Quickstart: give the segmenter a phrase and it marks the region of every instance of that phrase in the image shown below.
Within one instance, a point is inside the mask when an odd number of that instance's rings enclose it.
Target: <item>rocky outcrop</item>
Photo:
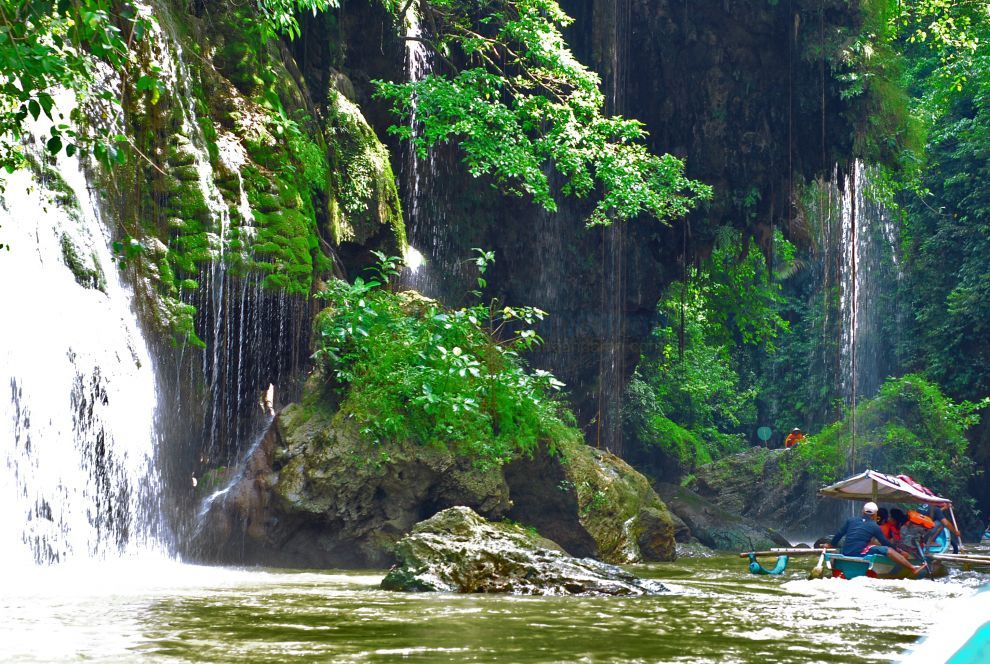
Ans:
[[[319,396],[318,379],[311,379],[305,402],[288,406],[278,415],[261,444],[249,455],[244,472],[228,491],[211,502],[200,544],[207,558],[233,562],[315,567],[348,566],[385,566],[391,562],[393,545],[418,522],[447,507],[465,505],[494,520],[503,517],[510,508],[508,487],[498,469],[483,470],[444,449],[406,442],[379,449],[362,441],[356,427]]]
[[[642,475],[613,454],[587,446],[579,441],[558,441],[554,456],[542,449],[532,457],[518,460],[506,467],[505,472],[513,503],[509,518],[534,527],[542,534],[561,544],[569,553],[579,556],[591,556],[616,564],[671,560],[675,559],[674,525],[666,506]]]
[[[776,546],[790,546],[789,542],[781,534],[703,498],[689,489],[671,484],[659,484],[658,490],[669,507],[677,516],[689,531],[689,535],[682,531],[680,543],[687,544],[696,541],[712,549],[734,551],[764,549]]]
[[[404,441],[378,447],[364,441],[353,420],[337,408],[336,396],[318,372],[307,381],[302,402],[290,405],[277,416],[266,435],[249,454],[238,477],[230,478],[215,474],[201,484],[203,493],[229,485],[206,500],[205,516],[197,537],[201,557],[221,562],[316,567],[345,566],[384,566],[394,561],[393,547],[416,523],[452,506],[465,506],[490,519],[511,518],[560,543],[569,554],[620,564],[675,559],[674,527],[670,513],[644,477],[614,455],[585,446],[579,439],[555,441],[552,454],[545,447],[504,467],[483,467],[442,447]]]
[[[795,454],[787,449],[770,450],[762,448],[754,448],[745,452],[727,457],[698,469],[689,488],[700,498],[715,504],[727,513],[777,529],[790,535],[812,540],[822,533],[833,532],[841,517],[842,502],[824,500],[816,495],[822,483],[809,472],[806,462],[790,458]]]
[[[382,583],[382,588],[388,590],[460,592],[465,593],[508,593],[526,595],[640,595],[666,592],[659,582],[640,579],[617,567],[586,558],[580,559],[567,555],[559,546],[515,524],[487,522],[467,507],[455,507],[443,511],[416,526],[412,533],[397,543],[396,552],[399,563],[389,571]]]

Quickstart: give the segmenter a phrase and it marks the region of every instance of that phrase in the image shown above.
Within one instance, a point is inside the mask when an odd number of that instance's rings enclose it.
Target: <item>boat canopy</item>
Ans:
[[[951,505],[951,500],[933,495],[898,477],[871,470],[867,470],[859,474],[825,487],[818,492],[821,496],[840,499],[890,502],[899,503],[929,503],[941,505]]]

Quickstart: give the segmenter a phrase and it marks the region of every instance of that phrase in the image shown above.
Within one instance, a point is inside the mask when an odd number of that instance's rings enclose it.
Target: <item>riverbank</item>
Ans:
[[[721,556],[631,567],[642,576],[661,580],[674,592],[658,597],[616,598],[548,597],[392,593],[377,588],[385,571],[320,572],[202,567],[165,562],[104,565],[87,570],[58,568],[25,572],[0,598],[0,660],[33,662],[61,660],[122,661],[137,658],[148,661],[286,661],[385,662],[401,658],[413,661],[695,661],[782,662],[890,660],[899,658],[930,626],[932,619],[990,579],[990,575],[964,573],[936,582],[806,580],[807,565],[799,563],[780,578],[752,577],[737,557]]]

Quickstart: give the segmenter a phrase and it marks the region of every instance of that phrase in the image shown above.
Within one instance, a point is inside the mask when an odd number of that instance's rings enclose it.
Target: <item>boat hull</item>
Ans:
[[[846,556],[835,553],[826,553],[825,557],[826,565],[832,572],[833,577],[850,579],[865,576],[876,578],[904,579],[938,577],[947,575],[947,569],[941,562],[929,560],[929,570],[923,570],[917,574],[912,574],[911,570],[900,565],[885,555]],[[936,537],[934,541],[926,550],[927,555],[943,553],[949,548],[949,541],[946,533],[943,529]],[[919,565],[922,561],[917,556],[908,556],[912,563]]]

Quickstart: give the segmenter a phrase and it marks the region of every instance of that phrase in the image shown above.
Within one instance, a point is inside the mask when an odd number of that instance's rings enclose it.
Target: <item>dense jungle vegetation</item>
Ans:
[[[990,208],[990,8],[979,2],[863,3],[869,18],[859,39],[849,50],[860,66],[846,77],[849,96],[877,90],[889,116],[898,118],[900,134],[882,126],[881,115],[863,118],[862,157],[888,152],[872,173],[867,195],[894,219],[897,237],[885,246],[883,259],[898,273],[882,295],[888,314],[877,329],[882,389],[862,395],[855,411],[831,367],[841,352],[839,274],[820,273],[830,248],[822,245],[821,182],[808,182],[792,195],[804,216],[789,239],[778,237],[758,256],[737,236],[721,234],[710,257],[690,268],[684,281],[672,285],[659,305],[654,344],[644,355],[627,393],[626,426],[640,461],[675,477],[744,446],[764,444],[755,435],[757,425],[770,426],[776,433],[770,444],[778,447],[792,426],[815,434],[801,454],[811,458],[822,481],[834,480],[849,469],[850,446],[859,446],[863,456],[898,466],[948,493],[965,494],[966,479],[982,477],[987,459],[985,427],[974,427],[985,412],[990,378],[987,317],[990,312],[990,248],[987,243]],[[979,478],[969,485],[985,501]]]
[[[863,1],[860,33],[847,35],[841,58],[829,62],[849,99],[863,98],[871,112],[857,119],[852,158],[871,162],[869,196],[896,221],[897,238],[884,258],[899,270],[893,292],[883,294],[891,304],[884,341],[880,399],[910,388],[912,402],[936,409],[925,420],[951,422],[951,432],[883,429],[892,454],[909,456],[917,478],[957,489],[949,478],[972,474],[971,463],[990,463],[989,428],[971,429],[969,449],[962,434],[990,391],[990,10],[978,0]],[[706,229],[712,243],[682,255],[681,278],[669,285],[656,307],[656,329],[626,390],[624,421],[632,460],[672,478],[758,442],[755,427],[766,424],[778,433],[797,425],[816,436],[808,448],[824,478],[836,476],[848,445],[870,446],[868,426],[846,436],[835,433],[857,411],[831,367],[841,350],[839,275],[820,272],[833,249],[815,207],[827,188],[824,180],[794,183],[790,227],[774,228],[762,245],[737,227]],[[426,42],[441,62],[435,73],[415,82],[376,82],[376,92],[394,112],[393,132],[423,155],[433,145],[458,142],[465,169],[552,211],[564,195],[594,200],[587,224],[627,223],[642,217],[673,224],[719,193],[688,176],[677,156],[650,154],[640,122],[608,114],[599,76],[575,58],[563,37],[571,20],[553,0],[431,0],[416,3],[416,10],[432,27]],[[537,339],[510,324],[508,342],[498,336],[505,322],[531,323],[542,311],[484,305],[414,316],[380,278],[378,282],[336,283],[325,294],[338,314],[320,319],[321,359],[337,379],[355,386],[347,398],[373,441],[404,435],[449,444],[496,463],[533,446],[548,427],[564,426],[547,395],[558,387],[548,374],[528,371],[520,359]],[[11,171],[23,162],[20,144],[29,119],[50,119],[45,145],[51,154],[89,153],[109,166],[145,158],[131,138],[110,127],[86,126],[81,109],[59,117],[53,90],[73,90],[81,104],[102,103],[111,118],[119,101],[108,91],[91,98],[94,81],[107,66],[154,104],[163,90],[156,71],[142,69],[132,50],[148,33],[148,20],[134,3],[105,0],[3,0],[0,5],[0,165]],[[335,0],[257,0],[259,40],[292,39],[300,34],[300,13],[333,11]],[[298,125],[286,119],[282,139],[305,162]],[[402,22],[413,3],[382,0],[383,9]],[[387,384],[375,380],[374,368],[384,366],[403,380]],[[257,98],[278,115],[278,97],[261,88]],[[746,197],[736,207],[744,218],[757,202]],[[453,377],[452,387],[434,390],[436,376]],[[413,113],[422,130],[410,129]]]

